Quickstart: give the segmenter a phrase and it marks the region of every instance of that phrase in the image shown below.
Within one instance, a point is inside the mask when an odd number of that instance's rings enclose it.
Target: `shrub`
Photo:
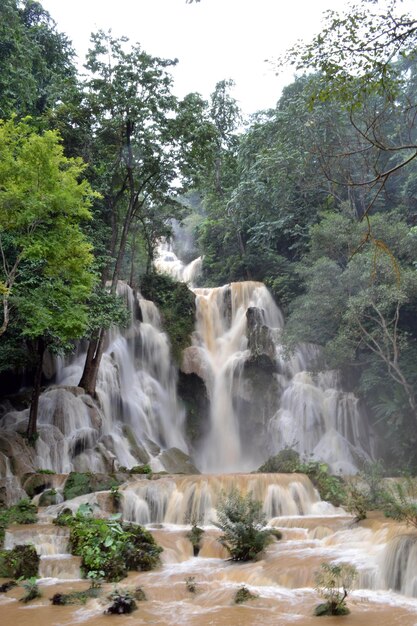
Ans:
[[[75,517],[66,515],[62,521],[70,527],[70,546],[72,554],[82,556],[82,568],[85,575],[104,578],[108,581],[116,582],[126,576],[129,570],[151,570],[159,564],[159,555],[162,550],[156,543],[151,534],[141,526],[125,523],[119,523],[120,515],[116,515],[106,520],[92,517],[91,507],[85,505],[80,507]]]
[[[147,464],[142,465],[134,466],[127,471],[131,474],[152,474],[152,470],[150,466]]]
[[[29,579],[38,575],[39,563],[39,557],[33,545],[17,545],[11,550],[5,550],[0,552],[0,577],[18,579],[20,578]]]
[[[310,461],[299,465],[296,471],[301,473],[305,473],[310,479],[319,492],[321,499],[329,502],[336,506],[341,506],[345,500],[346,495],[343,481],[341,477],[330,474],[327,464],[315,461]]]
[[[201,541],[202,537],[205,532],[204,530],[198,526],[196,520],[192,524],[191,530],[187,532],[187,537],[190,541],[193,547],[193,552],[194,556],[198,556],[199,552],[201,548]]]
[[[37,507],[31,503],[29,499],[22,499],[15,505],[0,510],[0,545],[3,545],[5,530],[11,523],[24,524],[29,524],[36,523],[37,519],[36,512],[37,514]]]
[[[260,473],[290,473],[298,471],[298,468],[300,464],[300,458],[298,452],[290,448],[285,448],[276,455],[268,459],[257,471]]]
[[[142,295],[156,304],[160,310],[164,327],[169,337],[172,349],[173,358],[179,363],[183,349],[190,345],[190,336],[194,329],[195,317],[195,296],[188,288],[185,283],[179,282],[164,274],[150,273],[143,276],[140,288]]]
[[[64,499],[67,500],[83,495],[96,491],[110,490],[111,488],[119,485],[119,482],[115,478],[105,475],[100,475],[89,473],[85,473],[71,472],[66,481],[64,487]]]
[[[394,483],[384,489],[381,494],[383,505],[384,514],[388,517],[392,518],[400,522],[404,522],[417,528],[417,483],[415,479],[408,478],[400,482]]]
[[[134,597],[130,591],[126,590],[120,590],[116,588],[108,597],[112,602],[111,606],[105,610],[105,614],[129,614],[136,610],[137,606]]]
[[[346,604],[346,599],[357,576],[357,571],[355,567],[349,564],[334,564],[322,563],[320,569],[315,576],[315,588],[321,597],[325,599],[325,603],[319,604],[315,609],[314,613],[316,616],[331,615],[345,615],[350,612]]]
[[[25,595],[19,600],[25,603],[27,603],[42,596],[41,592],[37,583],[36,577],[32,577],[21,584],[25,590]]]
[[[255,594],[251,593],[247,587],[243,586],[236,591],[234,598],[234,602],[237,604],[240,604],[257,598],[258,596]]]
[[[223,531],[223,535],[219,538],[220,543],[227,548],[230,553],[232,560],[241,561],[253,560],[266,546],[270,540],[270,532],[264,528],[266,521],[261,502],[254,500],[250,494],[243,496],[234,488],[227,496],[223,495],[219,502],[217,514],[219,520],[214,524]]]

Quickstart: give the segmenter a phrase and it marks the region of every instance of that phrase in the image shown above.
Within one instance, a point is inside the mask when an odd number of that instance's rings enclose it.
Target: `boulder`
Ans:
[[[163,451],[159,456],[158,459],[168,473],[175,474],[200,474],[200,471],[195,466],[191,458],[184,452],[177,448],[173,447]]]

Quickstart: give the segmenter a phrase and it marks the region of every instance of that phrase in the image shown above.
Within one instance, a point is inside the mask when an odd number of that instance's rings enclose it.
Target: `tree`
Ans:
[[[234,489],[227,495],[223,494],[217,507],[217,515],[218,521],[214,524],[224,532],[219,539],[220,543],[226,547],[230,553],[232,560],[241,561],[253,560],[266,546],[270,540],[270,532],[264,529],[266,518],[262,510],[262,503],[254,499],[250,493],[244,496],[240,494],[238,490]]]
[[[325,167],[328,177],[351,188],[365,188],[369,196],[364,214],[366,218],[390,179],[412,163],[417,155],[417,142],[415,130],[415,89],[409,87],[415,84],[416,45],[417,39],[417,20],[406,14],[397,13],[397,0],[382,2],[369,1],[351,6],[346,12],[327,11],[324,29],[309,44],[297,43],[279,62],[279,67],[289,62],[299,70],[319,73],[307,104],[314,107],[324,101],[335,101],[348,112],[352,128],[349,142],[341,142],[339,151],[324,159],[325,164],[339,160],[347,163],[353,159],[367,163],[367,167],[357,170],[358,176],[352,175],[345,181],[334,179],[331,171]]]
[[[351,215],[326,213],[319,223],[311,228],[310,250],[297,268],[305,286],[305,293],[293,300],[285,332],[288,343],[303,341],[322,345],[327,366],[351,372],[350,378],[356,381],[356,389],[367,401],[377,415],[392,448],[396,439],[401,441],[402,454],[413,458],[415,424],[417,419],[415,388],[417,373],[415,362],[416,330],[412,312],[417,296],[417,283],[415,269],[415,228],[409,226],[398,213],[392,212],[371,216],[370,223],[377,245],[371,250],[364,245],[363,226]],[[391,414],[387,411],[394,398],[398,396],[398,410]],[[409,431],[404,440],[404,428],[407,423]],[[384,414],[381,405],[387,406]]]
[[[43,357],[46,347],[57,350],[65,347],[72,340],[81,337],[87,325],[86,301],[91,291],[94,279],[91,269],[92,258],[91,247],[80,227],[80,222],[90,219],[89,207],[93,193],[87,181],[79,180],[85,167],[81,160],[65,158],[58,134],[51,130],[39,135],[28,121],[18,122],[12,120],[0,123],[0,245],[2,259],[0,278],[3,306],[2,332],[5,338],[9,324],[18,329],[22,339],[29,341],[36,354],[36,368],[28,429],[28,435],[32,437],[36,434],[37,407],[40,390]]]
[[[316,572],[315,580],[318,593],[327,601],[317,606],[314,612],[315,616],[330,615],[345,615],[350,612],[346,604],[346,599],[352,588],[354,580],[357,578],[357,571],[355,567],[347,563],[335,564],[322,563],[320,570]]]
[[[55,24],[48,13],[43,8],[40,3],[33,0],[3,0],[0,6],[0,118],[7,118],[14,114],[20,116],[29,115],[40,116],[62,96],[63,85],[75,79],[75,68],[73,62],[74,53],[66,36],[58,32]]]
[[[172,76],[167,72],[177,61],[153,57],[142,50],[138,44],[127,49],[127,38],[117,39],[101,31],[92,36],[93,47],[88,53],[86,66],[90,75],[85,85],[85,102],[90,111],[93,136],[91,156],[92,178],[102,195],[97,216],[106,227],[107,237],[104,244],[107,251],[107,262],[103,268],[101,280],[103,286],[110,279],[110,291],[114,293],[122,273],[129,241],[133,244],[137,232],[141,233],[148,247],[148,256],[152,255],[157,236],[166,235],[168,220],[174,216],[173,203],[167,201],[178,179],[177,161],[179,146],[173,121],[177,106],[176,98],[171,93]],[[101,360],[106,328],[96,329],[90,340],[83,374],[80,383],[87,393],[94,395],[98,369]]]

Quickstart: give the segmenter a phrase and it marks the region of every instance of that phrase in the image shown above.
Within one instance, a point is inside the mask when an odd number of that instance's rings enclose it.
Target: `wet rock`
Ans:
[[[195,450],[206,434],[209,422],[210,408],[210,404],[206,387],[203,380],[195,374],[186,374],[180,371],[178,383],[178,393],[184,405],[186,411],[185,426],[187,440]]]
[[[12,472],[17,476],[22,476],[28,473],[34,473],[36,470],[36,459],[34,450],[20,434],[11,430],[2,430],[0,433],[0,452],[2,453],[9,459]]]
[[[210,365],[208,364],[206,354],[204,350],[198,346],[190,346],[183,351],[182,356],[181,371],[185,374],[194,374],[204,381],[206,384],[210,381],[212,374]]]
[[[255,307],[249,307],[246,311],[248,347],[253,356],[266,355],[272,363],[275,361],[276,353],[275,338],[273,333],[269,327],[265,324],[264,313],[262,309]]]
[[[27,496],[26,492],[22,489],[17,478],[14,476],[13,476],[0,479],[0,507],[9,507],[15,504]]]
[[[147,464],[150,460],[150,456],[145,448],[137,442],[137,440],[131,428],[127,424],[123,428],[123,433],[128,440],[131,454],[135,457],[139,463],[143,464]],[[156,453],[157,455],[159,452],[159,448]]]
[[[32,498],[36,495],[41,493],[53,487],[53,480],[52,475],[48,474],[38,473],[28,475],[24,476],[22,480],[22,485],[28,496]]]
[[[177,474],[200,474],[199,470],[195,466],[191,458],[185,453],[177,448],[174,447],[164,451],[159,455],[158,459],[168,473]]]

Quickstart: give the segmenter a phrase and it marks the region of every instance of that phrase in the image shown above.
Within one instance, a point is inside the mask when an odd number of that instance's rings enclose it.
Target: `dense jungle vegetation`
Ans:
[[[36,436],[37,399],[42,381],[42,359],[45,351],[67,352],[81,336],[90,342],[81,385],[93,395],[106,332],[113,323],[123,322],[123,308],[115,293],[119,278],[138,288],[152,269],[158,239],[171,236],[174,220],[194,236],[194,250],[177,248],[186,260],[204,254],[202,284],[209,286],[248,279],[264,281],[287,316],[285,339],[289,350],[299,341],[321,344],[328,367],[340,368],[348,385],[365,403],[392,456],[392,466],[411,469],[417,466],[417,158],[417,21],[401,14],[400,2],[365,2],[342,16],[330,11],[323,32],[307,45],[296,46],[276,64],[293,63],[299,74],[284,90],[275,107],[244,121],[232,94],[233,80],[220,80],[208,101],[195,92],[180,100],[174,95],[170,69],[177,61],[151,56],[139,46],[101,31],[93,34],[83,76],[77,71],[71,43],[38,1],[3,0],[0,7],[0,284],[3,312],[0,321],[0,372],[11,390],[18,369],[33,372],[33,392],[27,436]]]

